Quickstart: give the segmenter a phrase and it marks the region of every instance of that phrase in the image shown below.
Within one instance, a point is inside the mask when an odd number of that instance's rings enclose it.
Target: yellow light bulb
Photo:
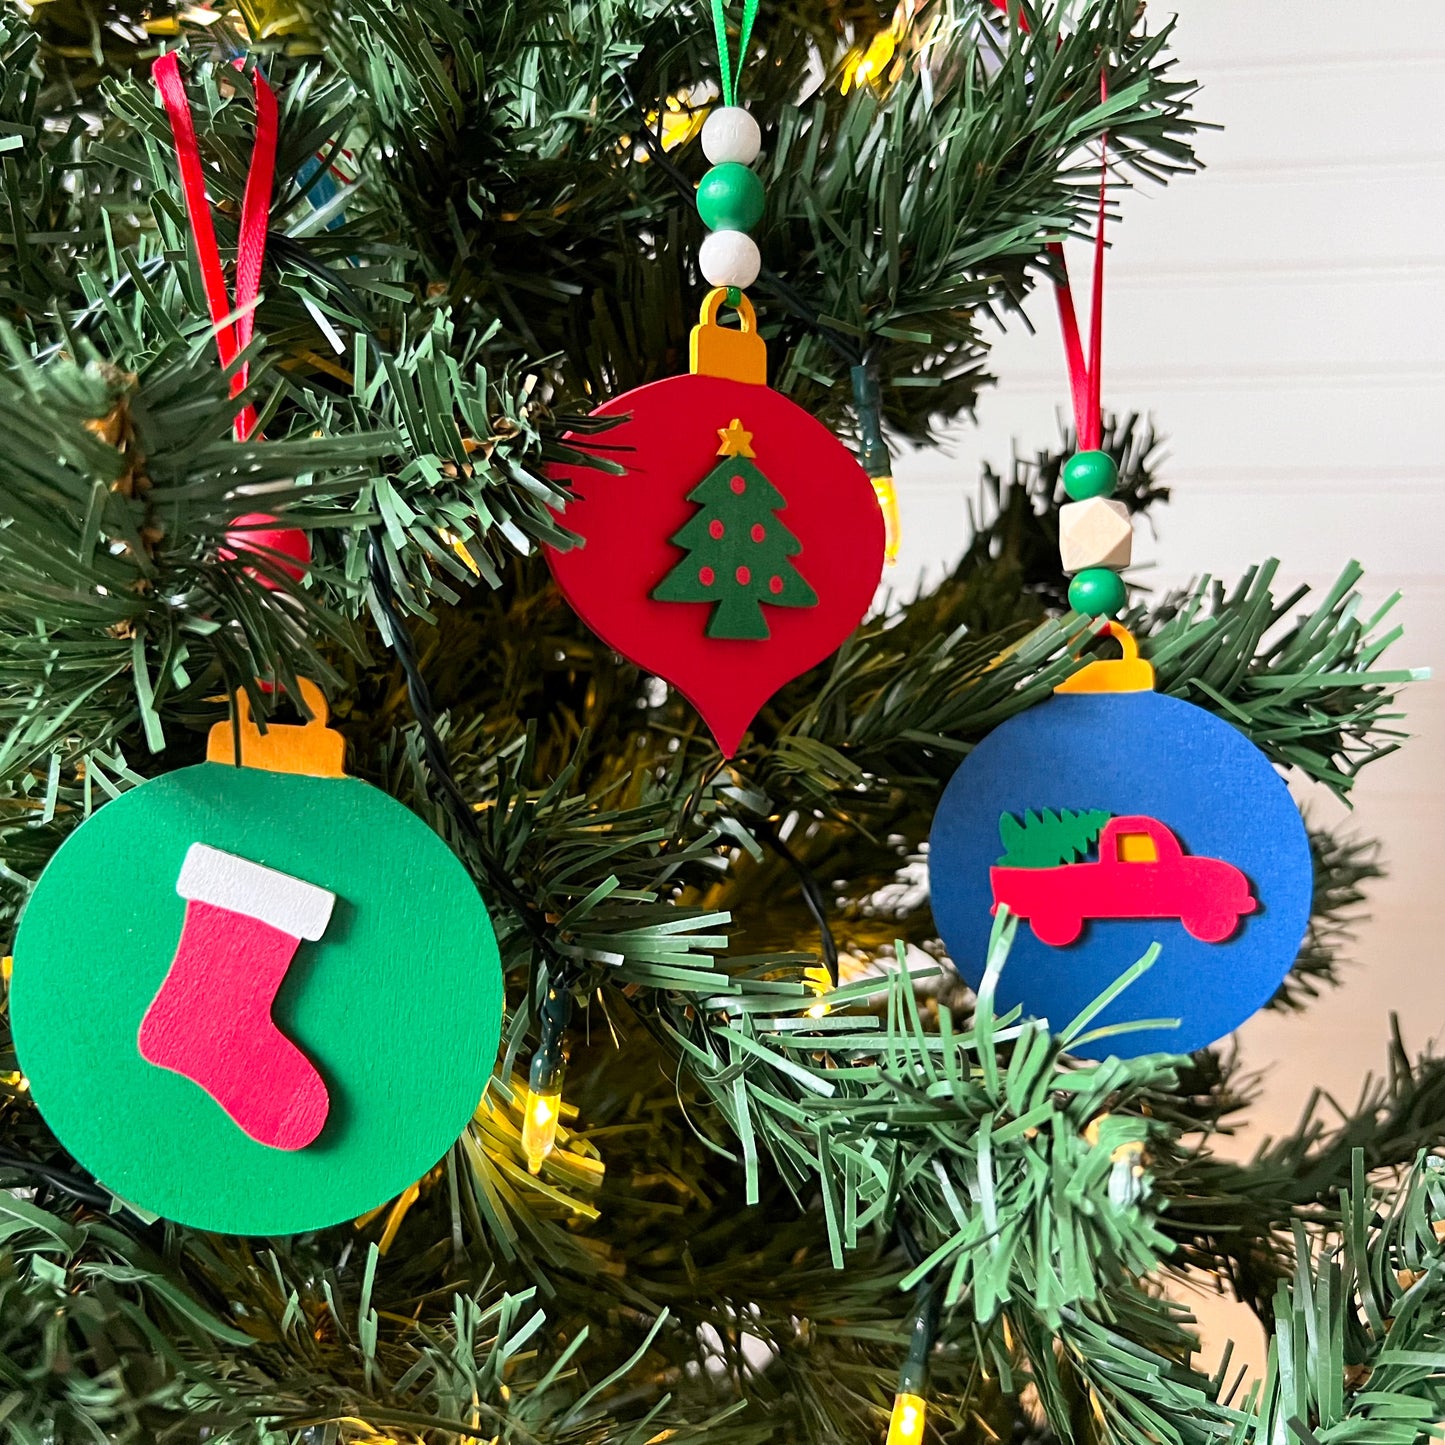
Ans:
[[[544,1161],[554,1149],[561,1106],[560,1091],[528,1091],[521,1137],[522,1149],[527,1161],[529,1172],[535,1175],[539,1173]]]
[[[886,1445],[919,1445],[923,1438],[926,1416],[926,1402],[922,1397],[908,1393],[899,1393],[895,1398]]]
[[[897,37],[891,29],[878,32],[872,39],[866,50],[854,50],[844,65],[840,85],[841,91],[846,94],[849,90],[880,80],[892,59],[897,46]]]
[[[464,564],[474,576],[480,576],[480,568],[461,537],[457,534],[447,529],[441,529],[439,533],[440,540],[446,544]]]
[[[831,1012],[831,1005],[826,998],[832,985],[831,977],[826,968],[817,967],[804,970],[804,981],[815,997],[815,1001],[808,1006],[805,1011],[806,1016],[815,1019],[820,1019]]]
[[[885,523],[885,557],[888,565],[896,565],[901,539],[901,527],[896,486],[892,475],[871,478]]]

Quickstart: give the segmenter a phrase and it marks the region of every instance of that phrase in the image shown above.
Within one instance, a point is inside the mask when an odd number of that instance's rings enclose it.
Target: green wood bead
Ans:
[[[1063,479],[1066,493],[1072,500],[1080,501],[1099,496],[1109,496],[1116,489],[1118,481],[1118,469],[1111,456],[1104,451],[1091,450],[1077,453],[1063,465]]]
[[[750,231],[762,217],[764,205],[764,190],[761,180],[746,166],[733,161],[714,166],[704,175],[698,187],[696,199],[698,211],[705,225],[711,230]]]
[[[1106,568],[1096,567],[1082,570],[1070,582],[1068,597],[1070,605],[1078,612],[1093,617],[1104,616],[1115,617],[1123,608],[1126,601],[1126,585],[1118,574]]]

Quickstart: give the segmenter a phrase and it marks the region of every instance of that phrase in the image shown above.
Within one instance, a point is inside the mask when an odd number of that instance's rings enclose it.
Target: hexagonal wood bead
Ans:
[[[1119,501],[1101,497],[1095,497],[1082,501],[1067,503],[1060,508],[1059,519],[1061,556],[1064,572],[1071,574],[1093,567],[1104,567],[1116,570],[1129,566],[1132,549],[1132,523],[1127,507]]]

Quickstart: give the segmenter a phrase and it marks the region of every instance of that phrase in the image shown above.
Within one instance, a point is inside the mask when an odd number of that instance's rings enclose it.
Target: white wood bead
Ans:
[[[706,118],[701,133],[702,146],[707,159],[715,165],[730,162],[751,165],[760,153],[761,133],[757,122],[745,108],[734,106],[714,108]]]
[[[1133,528],[1128,508],[1121,502],[1101,496],[1062,505],[1059,514],[1060,551],[1064,572],[1071,574],[1093,567],[1103,567],[1118,570],[1128,566],[1131,560]]]
[[[711,233],[702,241],[698,255],[699,269],[711,287],[732,286],[743,288],[751,286],[759,274],[761,259],[757,244],[744,231],[720,230]]]

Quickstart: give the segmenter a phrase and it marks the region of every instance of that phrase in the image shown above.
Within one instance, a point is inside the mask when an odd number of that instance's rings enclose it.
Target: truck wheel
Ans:
[[[1082,931],[1083,922],[1082,917],[1075,915],[1045,914],[1031,919],[1031,925],[1037,938],[1046,945],[1058,947],[1067,945],[1075,941]]]
[[[1217,943],[1225,941],[1236,931],[1240,916],[1234,912],[1227,912],[1183,917],[1181,921],[1186,931],[1195,938],[1206,943]]]

